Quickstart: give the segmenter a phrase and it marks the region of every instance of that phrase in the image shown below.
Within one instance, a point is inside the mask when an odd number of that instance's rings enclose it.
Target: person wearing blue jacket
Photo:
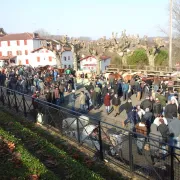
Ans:
[[[123,99],[124,101],[128,99],[128,96],[129,84],[125,82],[124,81],[122,85]]]

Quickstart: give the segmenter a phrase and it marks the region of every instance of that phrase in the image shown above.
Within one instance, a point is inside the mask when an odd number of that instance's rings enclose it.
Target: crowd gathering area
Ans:
[[[119,119],[122,112],[126,112],[126,117],[122,120],[121,127],[134,131],[145,136],[149,136],[156,137],[157,135],[166,143],[170,143],[180,148],[180,126],[179,113],[180,115],[179,95],[178,88],[174,88],[175,82],[174,78],[170,76],[165,77],[153,76],[149,77],[136,74],[125,76],[113,73],[96,75],[95,73],[87,74],[82,72],[78,73],[72,69],[68,68],[64,70],[55,68],[48,66],[44,67],[34,68],[27,66],[17,66],[15,67],[11,67],[1,68],[0,73],[0,85],[22,93],[31,95],[33,106],[36,107],[36,103],[35,98],[44,99],[48,102],[56,105],[57,106],[64,106],[64,104],[73,111],[79,112],[88,116],[89,113],[98,111],[99,108],[103,108],[103,113],[105,113],[107,118],[109,117]],[[138,138],[142,141],[137,142],[138,152],[140,154],[143,147],[143,141],[146,138],[140,137]],[[132,102],[135,98],[136,103]]]

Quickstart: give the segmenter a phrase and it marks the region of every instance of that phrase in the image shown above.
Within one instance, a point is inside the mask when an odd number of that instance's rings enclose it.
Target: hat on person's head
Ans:
[[[72,93],[75,93],[75,90],[72,90]]]

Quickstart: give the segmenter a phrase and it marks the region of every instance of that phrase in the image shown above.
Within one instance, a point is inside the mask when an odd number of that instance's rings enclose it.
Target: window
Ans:
[[[10,46],[10,41],[6,42],[8,43],[8,46]]]
[[[22,53],[19,49],[18,51],[16,51],[17,56],[18,55],[22,55]]]
[[[17,44],[17,46],[20,46],[20,41],[18,39]]]
[[[28,50],[25,50],[25,55],[28,55]]]
[[[27,58],[26,60],[26,64],[29,64],[29,60]]]
[[[0,50],[0,56],[2,56],[2,52]]]
[[[66,57],[64,55],[64,61],[66,61]]]
[[[67,68],[67,65],[64,65],[64,68]]]
[[[49,61],[51,62],[52,61],[52,57],[49,57]]]
[[[70,60],[70,56],[68,56],[68,60]]]
[[[37,62],[40,62],[40,57],[37,57]]]
[[[67,66],[70,68],[71,68],[71,65]]]
[[[10,56],[12,56],[12,51],[7,51],[7,55]]]
[[[24,40],[24,45],[27,45],[27,40]]]

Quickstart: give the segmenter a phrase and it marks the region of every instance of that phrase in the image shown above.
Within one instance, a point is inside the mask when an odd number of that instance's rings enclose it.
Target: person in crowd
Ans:
[[[112,103],[115,114],[114,117],[116,117],[119,113],[120,99],[117,94],[115,94],[112,100]]]
[[[54,92],[55,104],[59,106],[60,104],[60,95],[58,87],[55,87]]]
[[[149,98],[149,97],[150,96],[146,97],[146,99],[142,101],[141,105],[140,106],[144,111],[146,108],[150,108],[149,109],[151,112],[153,108],[152,103]]]
[[[86,112],[85,107],[85,103],[86,97],[84,93],[84,91],[81,91],[79,99],[80,109],[82,112]]]
[[[135,107],[133,107],[132,110],[127,113],[127,118],[124,122],[124,126],[125,128],[128,124],[129,122],[130,126],[130,130],[134,131],[135,124],[136,125],[139,121],[139,117],[137,113],[137,108]]]
[[[153,124],[155,124],[158,128],[161,123],[160,122],[162,118],[164,122],[167,126],[168,125],[168,121],[167,120],[162,114],[158,114],[160,115],[156,115],[158,116],[154,119]]]
[[[177,118],[177,113],[178,113],[177,109],[178,111],[177,106],[174,99],[170,101],[169,102],[168,104],[165,108],[165,117],[167,118],[168,122],[172,121],[174,117]]]
[[[76,99],[75,90],[72,90],[71,94],[69,96],[69,105],[74,112],[75,110],[75,103]]]
[[[123,82],[122,86],[123,100],[124,101],[128,99],[128,96],[129,84],[125,82]]]
[[[143,116],[145,115],[145,111],[139,106],[141,105],[137,105],[136,107],[137,109],[137,113],[140,121],[141,119],[142,121]]]
[[[109,115],[110,111],[110,107],[111,103],[110,104],[111,99],[109,93],[107,92],[104,98],[104,103],[107,115]]]
[[[154,117],[157,117],[160,113],[161,115],[163,111],[163,107],[158,98],[157,99],[156,97],[155,102],[153,106],[153,111]]]

